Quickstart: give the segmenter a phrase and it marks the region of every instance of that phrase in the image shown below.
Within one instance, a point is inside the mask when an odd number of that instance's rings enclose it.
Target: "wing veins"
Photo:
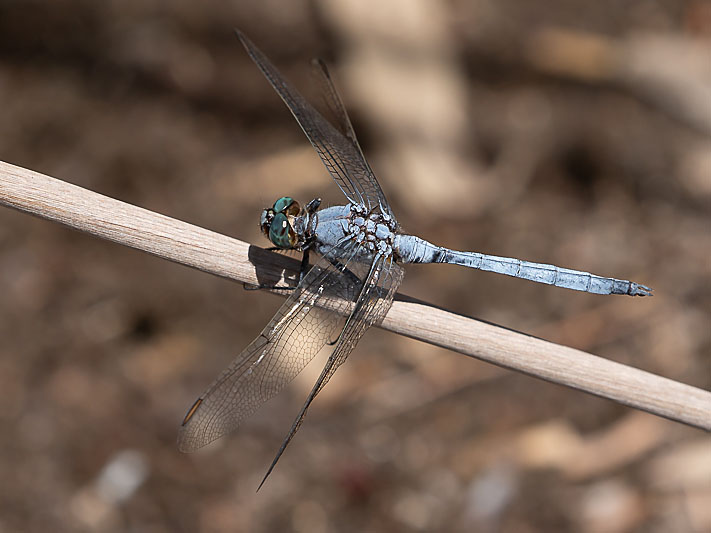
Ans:
[[[335,114],[347,134],[342,133],[309,103],[279,72],[260,50],[245,36],[237,30],[237,34],[249,55],[290,110],[320,156],[326,167],[346,197],[353,203],[360,203],[371,208],[378,205],[383,212],[394,218],[383,193],[362,153],[346,111],[324,66],[322,70],[322,75],[332,108],[336,108]],[[327,161],[331,157],[339,162],[339,172],[330,168]]]
[[[289,297],[258,337],[235,358],[232,363],[207,389],[199,398],[201,402],[188,419],[184,421],[179,438],[179,447],[185,451],[191,451],[202,446],[235,428],[267,400],[283,389],[333,336],[333,331],[342,319],[340,306],[346,305],[350,297],[351,283],[333,267],[327,258],[322,258],[306,275],[301,290]],[[328,255],[333,254],[350,262],[356,252],[355,247],[347,243],[345,247],[334,248]],[[320,287],[328,287],[325,302],[337,306],[333,309],[318,306],[318,301],[323,295]],[[258,375],[249,378],[250,369]],[[291,345],[290,340],[298,341],[297,345]],[[305,306],[310,307],[307,312],[302,311]]]
[[[328,382],[338,368],[347,358],[354,348],[358,340],[370,326],[380,321],[387,312],[395,292],[401,281],[404,271],[392,261],[392,257],[376,257],[370,268],[353,310],[346,321],[337,340],[336,345],[321,373],[280,447],[258,488],[262,486],[271,473],[301,425],[308,409],[315,398]],[[392,281],[382,287],[383,274]],[[385,289],[386,293],[383,298],[381,293],[373,294],[379,289]],[[388,268],[382,270],[381,266],[386,265],[389,260]],[[366,319],[369,315],[373,315],[371,320]],[[382,305],[382,309],[377,308]]]

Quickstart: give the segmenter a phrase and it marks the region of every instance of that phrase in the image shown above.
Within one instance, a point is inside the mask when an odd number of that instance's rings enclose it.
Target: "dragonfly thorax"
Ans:
[[[368,214],[364,206],[357,204],[350,204],[351,215],[348,227],[348,232],[354,240],[366,248],[371,253],[380,253],[386,256],[392,255],[392,247],[395,235],[396,225],[393,219],[378,212],[373,212]]]

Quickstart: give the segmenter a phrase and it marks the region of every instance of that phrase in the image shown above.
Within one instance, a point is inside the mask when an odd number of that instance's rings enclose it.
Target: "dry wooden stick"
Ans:
[[[398,297],[381,326],[385,329],[550,381],[581,390],[696,427],[711,430],[711,392],[700,389],[586,353],[452,313],[406,297]],[[298,262],[282,255],[271,253],[232,238],[143,209],[23,168],[0,162],[0,203],[151,254],[236,281],[253,284],[266,279],[273,281],[298,270]]]

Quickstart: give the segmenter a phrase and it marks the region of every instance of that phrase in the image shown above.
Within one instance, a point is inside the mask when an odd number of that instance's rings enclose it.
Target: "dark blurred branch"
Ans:
[[[549,27],[536,32],[526,41],[525,55],[529,63],[535,68],[561,76],[592,83],[611,83],[625,88],[632,93],[665,111],[678,120],[706,134],[711,134],[711,61],[709,55],[711,41],[675,35],[653,34],[634,34],[623,39],[615,39],[602,35]]]
[[[617,401],[623,404],[706,430],[711,430],[711,392],[706,391],[586,353],[452,313],[405,297],[400,297],[394,303],[382,325],[385,329],[452,350],[501,366]],[[0,162],[0,203],[139,250],[216,275],[244,283],[257,284],[257,267],[261,276],[279,278],[296,270],[298,262],[277,254],[264,252],[243,242],[119,201],[42,174]]]

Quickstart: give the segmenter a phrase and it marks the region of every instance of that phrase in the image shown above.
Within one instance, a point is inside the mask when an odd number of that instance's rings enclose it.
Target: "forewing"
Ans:
[[[337,338],[360,290],[360,279],[343,275],[334,264],[334,257],[341,257],[339,265],[349,263],[354,254],[354,246],[349,245],[344,248],[335,248],[312,267],[299,285],[260,334],[202,394],[188,412],[179,431],[178,444],[180,450],[187,452],[196,450],[233,430],[265,402],[280,392],[313,358],[325,344]]]
[[[358,145],[343,106],[326,71],[325,85],[331,93],[325,95],[331,106],[336,98],[337,116],[345,117],[348,124],[345,135],[327,120],[284,78],[266,57],[246,36],[237,30],[238,36],[250,56],[290,110],[315,149],[329,172],[350,202],[365,205],[369,210],[380,207],[384,212],[392,216],[382,191],[375,178]]]
[[[355,264],[350,265],[350,269],[364,279],[363,286],[354,306],[338,338],[336,345],[323,370],[282,444],[263,479],[262,484],[270,474],[293,437],[298,430],[309,407],[316,396],[323,388],[333,375],[339,366],[343,364],[361,337],[370,326],[380,324],[390,308],[394,296],[403,278],[404,270],[389,257],[377,260],[371,265],[362,265],[367,269],[358,273]]]
[[[355,174],[354,179],[358,181],[369,198],[377,198],[382,211],[394,218],[393,214],[382,190],[373,172],[362,151],[346,109],[332,79],[325,63],[320,58],[314,58],[312,62],[313,72],[320,86],[322,95],[340,131],[353,145],[358,152],[359,158],[363,165],[363,169]]]

